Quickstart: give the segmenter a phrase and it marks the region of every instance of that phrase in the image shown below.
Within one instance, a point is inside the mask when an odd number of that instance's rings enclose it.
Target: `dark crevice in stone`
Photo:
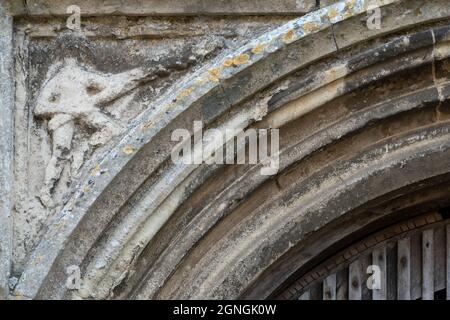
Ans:
[[[331,24],[331,34],[333,38],[334,43],[336,48],[336,50],[339,50],[340,49],[337,42],[335,35],[334,26],[335,25]]]

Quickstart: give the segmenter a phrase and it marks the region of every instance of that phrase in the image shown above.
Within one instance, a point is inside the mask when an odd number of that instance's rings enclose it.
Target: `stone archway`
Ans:
[[[237,49],[220,55],[183,78],[152,103],[156,108],[145,110],[131,122],[116,143],[92,160],[67,203],[49,222],[46,232],[31,253],[12,295],[30,298],[137,298],[298,298],[303,291],[296,288],[306,276],[338,253],[380,230],[448,207],[450,134],[448,102],[449,94],[449,10],[444,1],[353,1],[340,2],[314,11],[267,32]],[[280,169],[276,176],[261,176],[259,165],[241,166],[176,165],[170,161],[170,133],[177,128],[190,128],[195,120],[201,120],[206,127],[275,128],[280,129]],[[65,285],[65,270],[72,265],[80,266],[84,285],[78,290],[68,290]],[[370,30],[365,24],[369,4],[381,6],[382,28]]]

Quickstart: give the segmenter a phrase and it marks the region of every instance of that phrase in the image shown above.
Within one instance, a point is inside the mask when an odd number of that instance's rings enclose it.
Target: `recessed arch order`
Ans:
[[[450,11],[445,1],[353,1],[341,1],[303,16],[250,41],[247,45],[218,58],[176,84],[154,103],[158,107],[159,113],[145,112],[135,119],[116,145],[93,163],[71,199],[50,224],[46,233],[32,254],[13,294],[33,298],[262,298],[278,296],[293,283],[310,264],[329,254],[333,247],[378,223],[395,220],[395,210],[372,210],[409,194],[445,185],[450,171],[450,132],[447,102],[449,97]],[[170,133],[177,128],[191,128],[194,120],[202,121],[205,127],[280,128],[280,170],[276,176],[260,176],[259,165],[243,166],[177,165],[170,161],[171,148]],[[71,265],[79,265],[82,271],[83,285],[79,291],[69,291],[65,285],[65,269]],[[381,29],[369,29],[366,24],[369,5],[379,5],[381,12]],[[437,193],[433,199],[411,204],[431,211],[430,204],[446,206],[445,195]],[[398,217],[408,217],[406,203]]]

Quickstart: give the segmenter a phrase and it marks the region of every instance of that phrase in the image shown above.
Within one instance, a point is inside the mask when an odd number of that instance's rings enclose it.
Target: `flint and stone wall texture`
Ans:
[[[358,196],[359,205],[349,200],[331,205],[331,195],[338,195],[336,180],[349,191],[357,182],[376,176],[375,163],[385,162],[387,168],[433,154],[435,149],[445,154],[448,144],[443,104],[447,97],[448,19],[450,12],[446,1],[356,0],[336,1],[294,0],[250,1],[183,1],[173,0],[91,1],[1,0],[0,9],[0,170],[0,298],[22,299],[201,298],[267,298],[307,261],[308,254],[278,274],[269,271],[294,248],[301,248],[309,235],[361,205],[404,186],[447,173],[448,160],[409,178],[375,184],[370,197]],[[172,164],[170,133],[177,128],[191,129],[194,120],[202,120],[205,127],[281,128],[281,169],[276,177],[259,176],[259,165],[234,167]],[[388,144],[385,159],[377,152],[338,170],[309,183],[300,184],[301,178],[288,175],[299,161],[309,161],[313,154],[376,121],[435,103],[439,111],[434,130]],[[327,163],[344,156],[332,157],[338,146],[326,157],[301,171],[321,173]],[[82,280],[78,288],[67,287],[69,266],[80,267]],[[407,75],[383,83],[382,79],[396,76],[416,67],[414,84]],[[71,29],[74,6],[80,9],[80,28]],[[370,28],[366,22],[379,12],[382,26]],[[377,140],[389,139],[391,126]],[[360,218],[358,228],[371,221]],[[356,141],[352,155],[362,148]],[[405,102],[412,91],[418,95]],[[301,213],[304,207],[316,211]],[[405,101],[394,102],[400,95]],[[417,127],[426,125],[418,120]]]

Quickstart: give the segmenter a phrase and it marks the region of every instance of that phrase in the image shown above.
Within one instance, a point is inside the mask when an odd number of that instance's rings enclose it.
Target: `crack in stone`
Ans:
[[[337,42],[335,34],[334,25],[335,24],[331,24],[331,33],[336,49],[336,51],[340,50],[340,49]]]

